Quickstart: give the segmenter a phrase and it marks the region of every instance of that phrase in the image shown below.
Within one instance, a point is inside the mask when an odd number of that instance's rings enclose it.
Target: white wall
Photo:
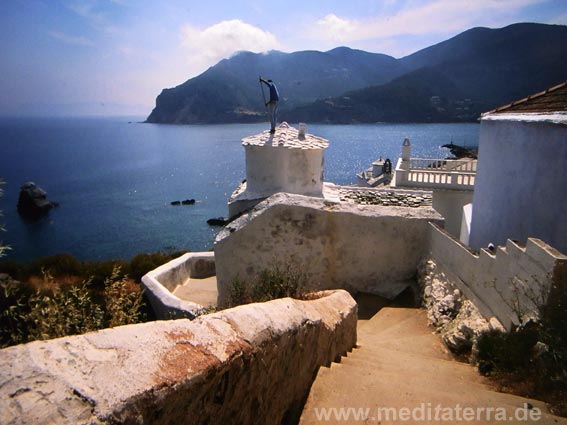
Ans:
[[[268,198],[251,212],[234,221],[219,233],[214,246],[219,297],[219,305],[223,305],[235,279],[251,282],[262,270],[291,263],[307,274],[309,289],[327,289],[344,288],[354,292],[363,291],[393,298],[415,278],[418,263],[427,254],[429,233],[428,224],[430,220],[442,223],[442,218],[431,208],[417,208],[370,206],[362,206],[344,203],[332,204],[316,198],[281,193]]]
[[[471,203],[473,198],[473,191],[446,190],[434,189],[433,192],[432,204],[434,209],[440,213],[445,219],[445,230],[454,236],[458,237],[460,236],[464,205]]]
[[[539,122],[534,120],[525,122],[503,118],[494,117],[489,119],[485,118],[481,121],[478,169],[474,192],[470,242],[471,246],[475,248],[485,247],[491,242],[495,244],[504,244],[508,238],[522,241],[529,237],[539,238],[563,252],[567,250],[567,123]]]
[[[304,149],[284,147],[264,146],[259,146],[245,145],[246,161],[247,192],[256,196],[268,196],[278,192],[296,193],[311,196],[322,196],[323,180],[323,149]]]
[[[462,213],[462,218],[460,234],[459,239],[461,243],[468,246],[469,244],[470,233],[472,214],[472,204],[470,203],[463,206]]]

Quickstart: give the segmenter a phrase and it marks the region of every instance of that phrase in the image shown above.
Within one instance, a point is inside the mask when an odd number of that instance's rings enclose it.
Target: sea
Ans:
[[[245,158],[241,138],[267,130],[267,124],[184,125],[143,124],[144,117],[107,117],[85,118],[71,117],[66,118],[0,118],[0,178],[4,181],[0,207],[3,214],[0,221],[6,231],[0,233],[0,240],[11,247],[5,258],[9,260],[26,261],[58,253],[69,253],[82,260],[128,259],[141,252],[202,251],[211,250],[218,227],[210,227],[206,222],[210,218],[227,216],[227,198],[245,177]],[[325,180],[342,185],[356,185],[356,173],[370,166],[372,161],[379,158],[390,158],[394,164],[401,153],[401,146],[405,136],[410,137],[413,157],[444,158],[450,153],[440,145],[451,143],[469,146],[478,146],[479,125],[474,123],[454,124],[378,124],[340,125],[308,124],[307,132],[329,139],[329,146],[325,153]],[[48,193],[48,198],[60,204],[39,221],[29,221],[19,216],[16,208],[20,186],[29,181],[34,182]],[[195,199],[195,205],[171,206],[171,201]]]

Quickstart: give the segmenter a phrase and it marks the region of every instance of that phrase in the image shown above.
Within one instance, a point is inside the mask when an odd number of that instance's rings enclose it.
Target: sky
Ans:
[[[516,22],[532,22],[567,25],[567,0],[240,0],[0,0],[0,115],[8,116],[82,114],[107,115],[148,115],[162,89],[177,86],[238,51],[245,50],[260,52],[268,51],[329,50],[340,45],[393,56],[399,58],[447,39],[473,27],[499,28]]]

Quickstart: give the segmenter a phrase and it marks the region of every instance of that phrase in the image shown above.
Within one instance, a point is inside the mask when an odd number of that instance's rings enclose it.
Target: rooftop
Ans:
[[[276,129],[275,133],[273,135],[267,130],[259,134],[242,139],[242,144],[245,146],[265,146],[282,147],[292,149],[324,149],[328,147],[328,140],[309,134],[305,134],[305,138],[299,139],[299,131],[285,122],[282,122]]]
[[[567,112],[567,81],[538,93],[534,94],[522,99],[518,100],[485,113],[483,116],[504,113],[542,113]]]

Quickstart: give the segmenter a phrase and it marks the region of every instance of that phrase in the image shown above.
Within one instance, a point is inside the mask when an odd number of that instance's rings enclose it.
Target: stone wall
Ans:
[[[229,224],[217,237],[214,247],[220,305],[227,301],[233,282],[237,279],[246,282],[252,282],[262,270],[290,264],[306,274],[309,289],[328,289],[343,288],[353,292],[368,292],[392,298],[408,286],[408,281],[414,281],[419,261],[428,253],[429,221],[442,222],[442,218],[430,207],[413,208],[374,206],[364,206],[347,203],[332,203],[316,198],[280,193],[269,198],[251,211]]]
[[[281,299],[261,304],[252,304],[201,317],[193,321],[184,319],[125,326],[82,335],[32,343],[0,350],[0,423],[67,424],[97,423],[154,424],[280,424],[298,415],[319,366],[330,364],[334,359],[352,348],[356,342],[357,305],[349,294],[343,291],[329,291],[310,301]]]
[[[470,300],[474,303],[484,317],[488,319],[496,317],[507,330],[536,311],[536,303],[543,303],[554,286],[560,284],[561,280],[567,278],[567,257],[542,241],[537,239],[529,238],[524,248],[516,242],[508,240],[505,246],[498,246],[494,254],[483,248],[477,255],[442,229],[431,223],[431,256],[450,281]]]
[[[199,315],[204,307],[193,302],[180,299],[172,294],[177,286],[182,285],[190,278],[195,278],[199,279],[209,277],[215,275],[215,260],[213,252],[197,252],[195,253],[188,253],[169,262],[151,271],[142,277],[142,286],[155,314],[158,319],[163,319],[186,318],[192,319]]]

